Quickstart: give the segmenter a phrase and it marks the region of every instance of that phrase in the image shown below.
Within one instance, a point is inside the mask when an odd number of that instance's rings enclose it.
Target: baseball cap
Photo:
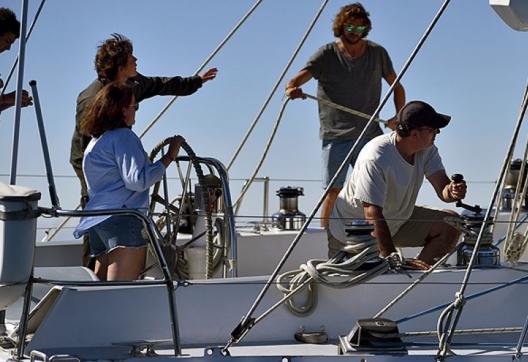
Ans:
[[[439,128],[443,128],[448,125],[451,117],[443,114],[437,113],[432,106],[422,101],[411,101],[404,106],[398,113],[397,118],[398,123],[407,125],[410,130],[422,127]]]

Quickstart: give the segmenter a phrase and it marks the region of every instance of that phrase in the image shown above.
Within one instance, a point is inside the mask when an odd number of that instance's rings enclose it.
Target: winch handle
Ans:
[[[472,206],[464,203],[460,200],[456,200],[456,207],[461,207],[469,211],[475,212],[476,213],[480,213],[482,210],[480,206],[478,205]],[[464,176],[461,174],[454,174],[451,176],[451,180],[455,183],[465,183]]]

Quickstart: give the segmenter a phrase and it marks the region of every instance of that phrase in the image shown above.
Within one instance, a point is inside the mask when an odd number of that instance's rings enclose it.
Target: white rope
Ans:
[[[350,114],[366,119],[368,121],[372,116],[362,112],[346,107],[330,101],[326,99],[318,97],[305,93],[303,93],[306,97],[317,101],[329,106]],[[377,118],[372,119],[376,122],[386,125],[388,124],[388,121],[375,117]]]
[[[276,285],[279,291],[286,296],[291,294],[300,286],[307,283],[305,301],[303,305],[297,304],[295,300],[291,298],[286,301],[286,305],[291,312],[298,316],[305,316],[315,309],[317,302],[317,292],[316,285],[321,284],[333,288],[347,288],[364,282],[389,270],[389,262],[385,260],[367,270],[359,270],[365,263],[378,257],[379,252],[376,239],[369,235],[354,237],[354,243],[344,247],[336,257],[328,260],[318,259],[309,260],[306,264],[302,264],[299,269],[286,272],[278,276]]]

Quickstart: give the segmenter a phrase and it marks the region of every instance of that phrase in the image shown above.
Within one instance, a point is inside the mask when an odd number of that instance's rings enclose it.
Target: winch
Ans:
[[[502,211],[511,211],[513,201],[516,192],[521,169],[522,165],[522,159],[516,159],[510,162],[510,166],[507,173],[502,192],[501,204],[500,207]],[[528,194],[524,200],[523,208],[528,209]],[[526,173],[523,178],[523,182],[521,184],[521,192],[524,185],[526,178]]]
[[[286,186],[279,189],[276,193],[280,200],[280,210],[272,215],[272,223],[273,227],[283,230],[300,230],[306,219],[306,215],[298,210],[298,197],[304,195],[304,189],[301,187]]]
[[[471,234],[465,233],[463,237],[463,242],[458,246],[457,255],[457,266],[467,266],[471,258],[477,238],[483,223],[486,212],[487,210],[483,209],[478,212],[468,210],[464,210],[461,215],[464,228],[471,232]],[[475,262],[475,266],[487,267],[500,265],[500,249],[493,245],[493,237],[491,229],[493,222],[493,217],[490,216],[484,230]]]

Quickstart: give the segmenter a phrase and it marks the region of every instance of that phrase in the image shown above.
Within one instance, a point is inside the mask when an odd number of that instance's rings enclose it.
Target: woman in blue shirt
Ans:
[[[89,197],[85,210],[94,210],[124,208],[136,209],[146,213],[148,207],[149,187],[161,180],[166,168],[177,157],[180,146],[184,139],[180,136],[173,137],[166,155],[159,161],[151,163],[138,137],[131,129],[135,121],[135,115],[138,105],[130,87],[125,84],[115,82],[107,85],[99,91],[81,123],[82,132],[93,137],[84,153],[83,170],[88,189]],[[94,217],[83,217],[73,234],[77,238],[89,233],[90,252],[96,259],[95,273],[100,280],[126,280],[137,279],[144,266],[147,243],[142,234],[143,223],[134,216],[98,216]]]

